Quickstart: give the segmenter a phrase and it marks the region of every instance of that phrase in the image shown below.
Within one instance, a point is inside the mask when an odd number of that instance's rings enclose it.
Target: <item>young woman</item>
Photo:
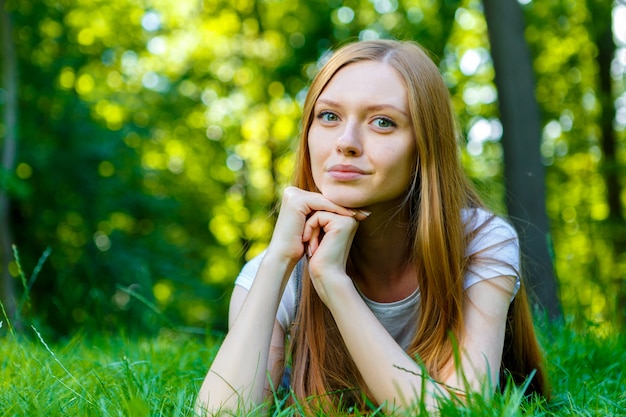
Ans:
[[[202,385],[197,402],[198,411],[213,413],[225,409],[242,411],[262,402],[284,381],[308,411],[349,406],[379,405],[389,411],[410,406],[421,400],[436,409],[438,398],[453,396],[462,399],[471,390],[489,395],[497,386],[502,370],[520,382],[534,372],[531,390],[547,396],[547,386],[519,268],[519,247],[516,233],[510,225],[486,210],[465,176],[459,159],[457,135],[449,94],[436,66],[416,43],[383,40],[352,43],[336,51],[313,81],[304,104],[301,140],[293,186],[286,189],[272,239],[266,251],[246,265],[237,279],[230,303],[230,329]]]

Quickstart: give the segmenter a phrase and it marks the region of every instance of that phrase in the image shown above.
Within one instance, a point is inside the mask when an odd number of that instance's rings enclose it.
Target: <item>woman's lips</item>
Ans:
[[[334,165],[327,170],[330,175],[335,179],[340,180],[352,180],[360,178],[368,173],[367,172],[357,167],[350,165]]]

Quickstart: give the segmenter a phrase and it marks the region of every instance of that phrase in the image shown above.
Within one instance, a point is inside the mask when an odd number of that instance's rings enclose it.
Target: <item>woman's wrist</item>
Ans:
[[[276,273],[282,275],[283,281],[285,285],[289,277],[299,260],[299,258],[292,256],[283,254],[279,251],[273,250],[270,245],[267,250],[261,263],[262,267],[266,265],[275,270]]]
[[[333,305],[340,305],[348,298],[354,296],[358,296],[358,292],[351,278],[343,271],[337,271],[339,272],[325,274],[325,278],[316,278],[312,277],[314,287],[322,300],[331,311]]]

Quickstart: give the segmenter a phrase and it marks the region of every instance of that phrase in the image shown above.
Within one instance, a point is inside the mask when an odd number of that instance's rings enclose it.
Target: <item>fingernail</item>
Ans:
[[[358,209],[359,213],[360,213],[366,217],[368,217],[372,214],[371,213],[370,211],[366,211],[361,209]]]
[[[307,254],[309,258],[312,257],[312,252],[311,247],[307,245]]]

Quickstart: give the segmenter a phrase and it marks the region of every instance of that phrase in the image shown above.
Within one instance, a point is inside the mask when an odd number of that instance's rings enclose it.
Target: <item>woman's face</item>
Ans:
[[[313,177],[316,185],[324,196],[335,203],[346,207],[359,208],[371,207],[377,204],[393,202],[405,196],[415,168],[415,154],[416,148],[408,105],[406,89],[398,73],[389,65],[373,61],[363,61],[347,65],[336,73],[322,92],[314,107],[314,115],[308,136],[308,141]]]

